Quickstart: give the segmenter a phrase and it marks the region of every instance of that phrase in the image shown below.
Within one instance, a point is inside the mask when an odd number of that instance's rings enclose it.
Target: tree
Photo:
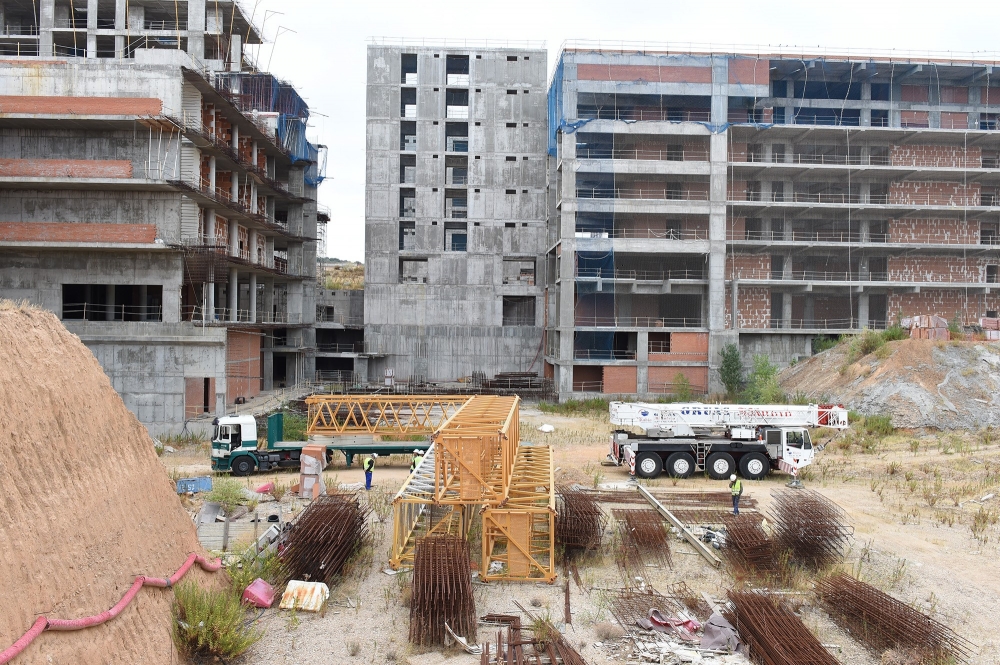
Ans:
[[[720,353],[722,361],[720,369],[720,376],[728,394],[731,398],[736,395],[743,382],[743,374],[744,370],[738,345],[731,343],[724,346]]]
[[[785,393],[781,389],[777,379],[778,369],[765,354],[755,354],[753,358],[751,371],[748,377],[744,399],[750,404],[774,404],[786,401]]]

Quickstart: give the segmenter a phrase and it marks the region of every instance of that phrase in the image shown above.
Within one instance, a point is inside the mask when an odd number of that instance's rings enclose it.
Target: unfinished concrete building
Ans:
[[[781,364],[810,353],[813,338],[892,324],[900,315],[935,314],[969,324],[1000,309],[998,285],[1000,202],[1000,96],[992,64],[927,58],[903,60],[725,53],[630,52],[571,49],[563,51],[549,88],[550,184],[545,367],[562,397],[584,393],[653,395],[674,392],[688,383],[693,392],[718,391],[719,351],[725,343],[738,343],[744,354],[764,353]]]
[[[366,211],[365,337],[371,378],[378,380],[390,369],[397,380],[453,381],[478,373],[541,371],[542,314],[541,283],[536,277],[538,261],[545,254],[546,112],[545,100],[546,50],[530,48],[453,48],[393,44],[368,46]]]
[[[291,86],[255,69],[244,57],[243,44],[261,40],[238,3],[209,0],[166,2],[3,0],[0,82],[0,297],[29,300],[55,312],[92,349],[126,404],[154,434],[181,431],[188,420],[220,413],[240,398],[312,377],[314,366],[316,188],[321,179],[319,150],[304,139],[309,109]]]
[[[316,325],[316,380],[330,384],[361,385],[368,381],[368,357],[364,341],[364,289],[344,289],[334,290],[323,288],[321,284],[317,291]]]

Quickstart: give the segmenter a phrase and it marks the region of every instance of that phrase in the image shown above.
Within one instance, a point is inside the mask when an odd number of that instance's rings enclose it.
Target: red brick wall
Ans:
[[[598,384],[603,382],[603,370],[602,366],[573,365],[573,391],[595,391]]]
[[[968,104],[969,98],[969,88],[962,86],[942,86],[940,90],[941,103],[945,103]]]
[[[260,392],[262,375],[261,360],[261,336],[254,332],[249,332],[230,330],[227,333],[227,367],[226,371],[227,385],[227,403],[231,404],[240,396],[248,398],[257,396]]]
[[[888,257],[888,281],[938,281],[985,282],[985,265],[990,264],[997,264],[996,259],[971,258],[965,259],[958,257],[928,257],[904,256],[904,257]]]
[[[725,279],[730,280],[734,278],[734,273],[737,278],[746,278],[762,279],[770,277],[771,263],[771,259],[770,255],[738,255],[727,255]]]
[[[709,196],[709,189],[710,185],[708,182],[690,181],[685,181],[683,184],[683,189],[686,197],[692,200],[708,200]]]
[[[927,102],[929,99],[929,87],[925,85],[901,85],[901,100],[907,102]]]
[[[192,418],[204,415],[204,378],[197,378],[187,377],[185,380],[185,418]],[[209,384],[209,401],[208,403],[209,413],[213,412],[215,408],[215,377],[208,378]]]
[[[911,111],[905,110],[901,112],[901,122],[903,127],[929,127],[929,111]]]
[[[729,161],[736,162],[746,162],[748,153],[748,143],[744,143],[734,142],[729,144]]]
[[[0,113],[11,114],[46,114],[61,115],[66,114],[89,115],[136,115],[140,116],[159,115],[163,109],[161,100],[154,98],[84,97],[59,96],[0,96]]]
[[[710,67],[666,66],[662,67],[654,66],[644,66],[600,64],[577,64],[577,79],[582,80],[621,81],[673,82],[696,83],[712,83],[712,71]]]
[[[820,327],[823,327],[822,321],[840,321],[852,318],[852,311],[851,300],[849,296],[820,296],[818,295],[814,297],[814,319],[820,322]]]
[[[727,221],[727,237],[734,239],[741,239],[745,238],[745,217],[730,217]]]
[[[981,92],[981,103],[988,105],[1000,105],[1000,90],[996,87],[986,87],[984,86],[980,88]]]
[[[916,145],[895,145],[890,148],[891,163],[895,166],[921,166],[963,168],[981,168],[981,149],[977,147],[964,148],[956,146]],[[959,114],[966,118],[968,114]]]
[[[678,373],[685,375],[694,390],[707,390],[708,380],[708,368],[703,366],[688,367],[680,366],[649,366],[647,375],[648,385],[651,392],[661,392],[663,384],[673,384]]]
[[[949,243],[974,244],[979,243],[979,221],[965,221],[957,219],[907,219],[889,219],[888,225],[889,242]]]
[[[960,112],[941,112],[941,123],[940,125],[942,129],[969,129],[969,117],[968,113]]]
[[[605,366],[603,369],[603,392],[609,394],[624,394],[635,393],[637,389],[637,367],[633,366]]]
[[[727,199],[733,201],[743,201],[747,200],[747,181],[739,180],[731,180],[727,186]]]
[[[708,361],[708,333],[670,333],[670,353],[648,353],[648,360],[652,362],[659,361],[674,361],[678,360],[695,361]]]
[[[769,68],[771,60],[765,59],[731,58],[728,63],[728,82],[731,84],[747,84],[768,85],[770,81]]]
[[[740,287],[738,294],[738,317],[739,328],[769,328],[771,309],[771,298],[770,289],[766,287]],[[727,311],[731,321],[731,295],[727,295]]]
[[[154,242],[157,234],[156,226],[147,224],[114,224],[94,223],[0,222],[0,240],[9,241],[32,242],[120,243],[149,244]]]
[[[893,204],[944,205],[950,206],[979,205],[980,199],[980,186],[977,182],[965,186],[960,183],[917,181],[891,183],[889,191],[889,202]]]
[[[131,178],[133,174],[132,163],[127,160],[87,160],[65,159],[0,159],[0,176],[7,177],[69,177],[92,178]]]
[[[901,316],[928,315],[936,315],[951,319],[958,313],[964,324],[974,323],[989,310],[1000,310],[1000,294],[996,293],[971,295],[967,297],[963,290],[934,289],[913,293],[893,292],[889,294],[887,308],[888,319],[892,321]]]

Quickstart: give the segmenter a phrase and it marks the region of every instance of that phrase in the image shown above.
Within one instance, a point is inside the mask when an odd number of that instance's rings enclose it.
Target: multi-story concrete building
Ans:
[[[737,343],[746,354],[761,352],[782,363],[809,354],[814,337],[881,327],[906,315],[935,314],[969,323],[1000,310],[998,287],[1000,200],[1000,89],[991,85],[993,65],[934,58],[906,59],[672,53],[564,50],[550,85],[550,187],[545,368],[563,398],[574,393],[653,394],[674,391],[681,374],[695,390],[719,390],[719,351],[725,343]]]
[[[176,2],[79,2],[2,0],[0,86],[0,298],[27,299],[53,311],[91,348],[128,406],[154,433],[180,431],[189,419],[222,412],[236,400],[311,377],[314,370],[316,196],[318,149],[304,139],[308,108],[293,88],[245,62],[243,43],[260,43],[260,36],[234,1],[186,0]]]
[[[374,44],[368,48],[366,214],[365,343],[370,354],[369,371],[374,380],[391,368],[398,379],[453,381],[477,372],[540,371],[543,311],[537,261],[545,254],[546,122],[546,50],[529,48],[460,48]]]

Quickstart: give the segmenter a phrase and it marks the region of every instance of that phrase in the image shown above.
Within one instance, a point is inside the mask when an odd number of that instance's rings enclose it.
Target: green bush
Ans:
[[[174,642],[180,652],[189,658],[233,659],[243,654],[262,637],[262,632],[247,624],[246,611],[237,595],[226,590],[205,589],[190,581],[184,581],[174,588],[173,614],[174,618]]]
[[[609,400],[601,398],[593,398],[585,400],[569,400],[565,402],[557,403],[541,401],[538,406],[541,412],[546,413],[569,416],[582,415],[602,415],[607,416],[609,412]]]
[[[283,440],[288,441],[306,441],[307,420],[306,416],[286,410],[283,413]]]
[[[724,346],[720,353],[721,359],[720,374],[720,378],[729,396],[735,395],[739,390],[743,382],[744,369],[738,345],[730,343]]]
[[[887,436],[893,433],[894,431],[890,415],[881,414],[868,416],[863,419],[863,427],[866,433],[881,437]]]
[[[886,328],[881,334],[885,342],[887,342],[904,340],[909,338],[909,331],[905,329],[897,322],[897,323]]]
[[[841,340],[839,336],[821,336],[813,339],[812,342],[812,353],[817,354],[837,346]]]
[[[777,382],[777,366],[773,364],[767,356],[762,354],[753,355],[751,371],[747,378],[747,386],[744,392],[744,401],[753,404],[774,404],[786,402],[787,398]]]
[[[287,577],[285,568],[277,553],[273,551],[257,556],[255,547],[251,545],[235,563],[227,566],[226,571],[230,581],[230,590],[237,598],[241,598],[243,592],[250,583],[259,578],[274,586],[280,585]]]
[[[679,402],[691,402],[693,394],[690,381],[683,373],[679,372],[674,376],[674,393]]]
[[[213,488],[206,496],[206,500],[219,503],[227,515],[230,514],[236,506],[244,501],[243,486],[237,481],[231,478],[215,478],[213,482]]]

